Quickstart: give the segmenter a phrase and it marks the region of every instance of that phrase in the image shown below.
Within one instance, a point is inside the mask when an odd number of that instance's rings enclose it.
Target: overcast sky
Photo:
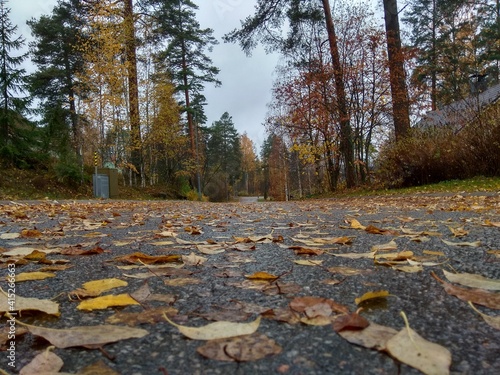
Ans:
[[[254,142],[258,150],[265,138],[265,131],[263,124],[267,110],[266,104],[270,101],[274,69],[278,61],[278,55],[266,55],[261,46],[253,52],[251,57],[247,57],[236,44],[228,44],[221,41],[222,35],[240,26],[240,21],[254,12],[255,0],[193,0],[199,6],[198,20],[202,28],[212,28],[219,43],[210,55],[214,65],[220,69],[219,79],[223,85],[219,87],[208,86],[204,94],[208,100],[205,109],[209,125],[219,119],[225,111],[232,116],[234,124],[240,133],[246,132]],[[13,23],[18,26],[18,33],[29,41],[31,37],[30,30],[25,21],[33,18],[37,18],[45,14],[51,14],[53,7],[57,4],[57,0],[7,0],[7,7],[11,9],[10,18]],[[32,71],[28,64],[26,69]]]

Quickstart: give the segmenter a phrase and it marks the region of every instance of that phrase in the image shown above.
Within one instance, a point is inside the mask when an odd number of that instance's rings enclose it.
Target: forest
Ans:
[[[276,200],[296,199],[368,185],[390,188],[472,177],[500,176],[500,0],[467,1],[463,0],[384,0],[372,7],[362,2],[315,0],[256,0],[255,12],[241,22],[241,27],[225,35],[222,41],[215,39],[213,30],[198,23],[195,0],[60,0],[50,14],[28,20],[32,42],[17,32],[19,26],[12,23],[7,0],[0,0],[0,166],[5,170],[30,170],[69,186],[91,185],[94,166],[118,169],[122,185],[168,190],[173,197],[227,201],[238,195],[259,195]],[[239,134],[228,109],[219,119],[208,125],[204,109],[210,105],[203,94],[207,85],[219,85],[220,69],[211,62],[212,47],[218,43],[238,43],[249,55],[258,44],[280,55],[266,118],[262,120],[268,137],[262,145],[255,145],[246,133]],[[27,60],[36,67],[29,75],[22,67]]]

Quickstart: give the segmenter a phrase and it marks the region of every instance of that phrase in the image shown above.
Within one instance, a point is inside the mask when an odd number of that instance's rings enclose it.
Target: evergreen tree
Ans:
[[[44,141],[46,150],[54,151],[63,156],[69,152],[79,156],[82,143],[81,134],[81,127],[75,104],[77,79],[76,75],[82,71],[83,63],[82,53],[75,47],[83,38],[80,32],[83,23],[81,15],[82,10],[79,0],[66,0],[59,3],[53,10],[51,15],[44,15],[37,19],[32,19],[27,22],[31,29],[34,41],[30,43],[31,59],[38,69],[30,76],[30,90],[32,95],[40,100],[39,110],[44,128]]]
[[[202,92],[206,83],[220,84],[216,77],[220,70],[212,65],[212,61],[206,54],[217,42],[213,36],[213,29],[202,29],[196,18],[197,5],[189,0],[150,0],[146,1],[154,10],[154,17],[158,25],[157,34],[162,40],[166,40],[166,48],[157,57],[167,63],[177,92],[183,95],[181,106],[186,114],[192,154],[196,155],[196,132],[194,118],[199,123],[204,116],[201,104],[205,102]]]
[[[209,138],[207,144],[207,159],[208,169],[210,174],[209,178],[216,178],[222,181],[224,188],[220,197],[224,198],[228,200],[230,196],[230,192],[240,175],[241,171],[241,167],[242,155],[240,143],[240,137],[235,127],[231,116],[226,111],[217,122],[216,120],[208,130]]]
[[[27,166],[29,156],[33,151],[34,141],[29,138],[33,136],[33,126],[24,118],[29,112],[29,105],[30,101],[27,96],[23,96],[26,90],[27,78],[26,71],[20,67],[28,54],[12,55],[15,51],[23,48],[25,41],[21,36],[16,36],[17,26],[13,25],[9,18],[10,10],[7,6],[7,0],[0,0],[0,38],[1,42],[0,53],[0,156],[10,164],[21,166]]]

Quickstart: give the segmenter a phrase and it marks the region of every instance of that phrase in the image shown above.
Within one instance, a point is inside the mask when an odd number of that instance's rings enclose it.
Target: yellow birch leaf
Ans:
[[[445,375],[449,374],[449,370],[451,363],[451,354],[449,350],[437,344],[427,341],[407,325],[407,327],[403,329],[387,341],[386,346],[387,351],[395,358],[404,363],[419,370],[425,374],[430,375]]]
[[[185,336],[194,340],[209,340],[222,339],[245,335],[249,335],[257,331],[261,320],[260,314],[255,321],[248,323],[242,323],[223,321],[214,322],[202,327],[190,327],[177,324],[172,321],[164,314],[165,320],[174,326]]]
[[[268,280],[270,281],[278,279],[278,276],[273,275],[266,272],[257,272],[251,275],[245,275],[246,278],[252,280]]]
[[[456,283],[473,288],[479,288],[489,290],[500,290],[500,280],[492,279],[487,278],[481,275],[466,273],[458,273],[456,274],[443,270],[443,272],[447,279],[451,282]]]
[[[87,282],[82,285],[85,290],[90,294],[96,295],[96,296],[102,293],[118,287],[127,286],[128,284],[127,282],[116,278],[110,278],[106,279],[95,280]]]
[[[360,229],[364,230],[366,227],[362,225],[359,221],[355,219],[351,219],[350,222],[351,228],[356,229]]]
[[[23,272],[16,275],[16,282],[30,281],[33,280],[43,280],[47,278],[55,277],[56,276],[54,273],[44,272]]]
[[[485,321],[485,322],[494,328],[500,330],[500,316],[491,316],[483,313],[476,308],[472,303],[473,302],[468,301],[469,304],[475,312],[476,311]]]
[[[323,262],[323,260],[309,260],[305,259],[307,260],[294,260],[294,263],[297,264],[307,266],[318,266],[322,264]]]
[[[121,294],[117,295],[108,295],[94,298],[82,301],[77,307],[77,309],[82,310],[87,310],[89,311],[101,309],[105,309],[109,307],[117,306],[138,305],[139,303],[128,294]]]
[[[379,298],[384,298],[388,296],[389,296],[389,292],[385,290],[380,290],[382,291],[368,292],[364,294],[360,297],[355,299],[355,303],[358,305],[365,301],[372,299]]]

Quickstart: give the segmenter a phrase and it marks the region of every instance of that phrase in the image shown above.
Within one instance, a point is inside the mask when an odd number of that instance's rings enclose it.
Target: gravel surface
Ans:
[[[391,296],[367,302],[360,314],[371,322],[401,330],[406,326],[399,312],[404,311],[411,327],[423,337],[448,349],[452,355],[451,374],[500,374],[500,331],[490,326],[466,302],[448,294],[430,272],[447,281],[442,270],[478,274],[491,279],[500,279],[500,195],[478,194],[423,195],[316,200],[302,202],[228,203],[89,201],[0,202],[0,251],[4,252],[21,247],[32,247],[37,249],[100,248],[105,252],[91,255],[48,254],[48,260],[65,259],[74,267],[55,272],[56,276],[45,280],[16,282],[16,296],[55,300],[60,306],[60,317],[24,311],[20,321],[46,327],[59,328],[109,324],[105,321],[117,312],[142,312],[153,307],[169,306],[178,310],[169,317],[179,324],[200,327],[216,320],[250,322],[263,315],[258,331],[281,347],[281,353],[250,361],[220,361],[203,357],[196,350],[206,342],[186,338],[172,325],[161,318],[155,323],[143,323],[136,326],[148,330],[148,336],[106,344],[102,350],[77,347],[52,350],[65,362],[60,372],[75,373],[99,361],[120,374],[419,374],[417,370],[394,359],[388,354],[349,343],[333,330],[332,324],[316,326],[278,318],[278,311],[290,311],[290,302],[297,296],[322,297],[344,305],[352,312],[358,309],[354,299],[370,291],[387,290]],[[89,281],[113,277],[127,281],[129,285],[103,294],[132,293],[147,284],[152,294],[170,295],[171,300],[146,302],[139,305],[84,311],[76,309],[79,302],[68,298],[68,294]],[[156,255],[198,255],[207,259],[203,264],[184,264],[183,269],[192,272],[190,276],[167,276],[153,273],[147,280],[129,276],[148,269],[123,270],[117,267],[125,264],[114,259],[135,252]],[[375,263],[373,259],[352,259],[333,255],[370,252],[373,246],[385,244],[393,239],[397,245],[395,252],[412,251],[416,260],[431,261],[439,265],[424,265],[422,271],[410,273]],[[10,374],[16,373],[50,345],[46,340],[29,333],[16,337],[16,369],[8,366],[7,351],[1,351],[0,368]],[[298,241],[348,237],[349,243],[318,246],[325,253],[317,255],[298,255],[290,246],[313,247]],[[213,255],[202,254],[195,244],[204,241],[220,244],[224,251]],[[245,276],[263,271],[279,277],[275,282],[253,282]],[[46,265],[33,261],[16,265],[16,273],[35,271]],[[7,258],[3,255],[0,286],[6,291]],[[385,230],[384,235],[353,227],[354,219],[363,225]],[[196,279],[199,283],[175,286],[170,283],[180,277]],[[361,273],[349,276],[332,267],[356,268]],[[476,305],[485,314],[498,317],[498,310]],[[320,265],[300,265],[295,260],[323,261]],[[10,238],[10,233],[24,233],[19,238]],[[236,244],[244,238],[255,242]],[[462,231],[457,237],[450,228]],[[445,239],[461,246],[446,244]],[[254,249],[242,249],[254,244]]]

